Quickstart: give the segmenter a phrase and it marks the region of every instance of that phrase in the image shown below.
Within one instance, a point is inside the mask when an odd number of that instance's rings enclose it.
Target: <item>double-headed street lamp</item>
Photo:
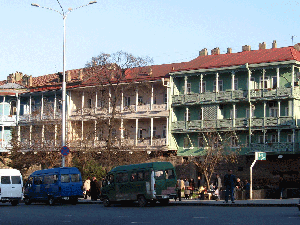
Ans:
[[[66,143],[66,95],[66,84],[65,67],[66,61],[65,57],[66,35],[66,29],[65,22],[67,15],[71,12],[75,10],[92,4],[97,3],[97,1],[90,1],[88,4],[77,7],[73,9],[71,8],[68,9],[68,11],[64,11],[64,10],[59,1],[60,0],[57,0],[58,4],[60,5],[61,11],[62,12],[53,9],[51,8],[41,6],[35,3],[32,3],[31,6],[43,8],[51,10],[56,12],[60,14],[63,18],[63,66],[63,73],[62,92],[62,147],[64,147]],[[65,157],[66,156],[62,155],[62,167],[66,166],[65,165]]]

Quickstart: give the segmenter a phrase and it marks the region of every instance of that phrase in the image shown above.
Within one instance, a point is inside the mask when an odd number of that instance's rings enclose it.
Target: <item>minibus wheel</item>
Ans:
[[[72,205],[76,205],[78,201],[78,198],[76,197],[71,197],[71,199],[70,200]]]
[[[138,203],[140,207],[145,207],[147,203],[147,202],[144,196],[142,195],[138,197]]]
[[[55,204],[54,198],[53,197],[49,197],[48,202],[49,205],[52,206]]]
[[[28,198],[24,198],[24,201],[26,205],[30,205],[31,204],[31,200]]]
[[[109,207],[111,203],[110,202],[108,198],[109,197],[104,197],[103,202],[104,207]]]
[[[17,206],[19,202],[18,200],[15,200],[11,201],[12,206]]]
[[[163,205],[168,205],[169,203],[169,199],[162,199],[161,201],[160,199],[160,204]]]

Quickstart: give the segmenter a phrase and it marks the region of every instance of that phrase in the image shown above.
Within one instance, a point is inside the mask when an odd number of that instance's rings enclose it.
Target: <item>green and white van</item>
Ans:
[[[138,201],[139,206],[143,207],[149,202],[154,205],[158,201],[163,204],[168,204],[169,200],[176,197],[176,179],[177,181],[175,170],[172,164],[168,162],[152,162],[150,163],[137,164],[120,166],[114,168],[108,173],[101,189],[101,199],[106,207],[107,206],[114,202],[127,201]]]

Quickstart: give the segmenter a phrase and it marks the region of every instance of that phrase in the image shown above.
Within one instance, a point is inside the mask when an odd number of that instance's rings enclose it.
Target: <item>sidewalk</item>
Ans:
[[[234,207],[296,207],[299,202],[299,198],[295,198],[291,199],[266,199],[244,200],[236,200],[234,204],[229,201],[228,203],[224,203],[224,200],[217,201],[213,200],[205,200],[187,199],[189,200],[182,199],[182,201],[180,201],[170,200],[170,206],[176,205],[185,206],[213,206]],[[89,199],[79,199],[77,204],[102,204],[102,201],[98,200],[96,201],[92,201]]]

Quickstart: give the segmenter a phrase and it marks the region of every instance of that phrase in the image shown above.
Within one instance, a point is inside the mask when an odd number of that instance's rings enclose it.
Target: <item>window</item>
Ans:
[[[185,148],[189,148],[189,138],[188,137],[184,137],[184,146],[183,147]]]
[[[288,143],[292,143],[293,142],[293,138],[292,134],[288,134],[287,137],[287,141]]]
[[[175,174],[173,170],[172,169],[168,169],[165,171],[166,177],[166,179],[174,179],[175,178]]]
[[[247,134],[246,139],[245,145],[248,146],[249,144],[249,136]]]
[[[202,92],[201,89],[201,82],[199,82],[199,93],[205,93],[206,91],[206,81],[202,81]]]
[[[53,176],[55,175],[47,175],[45,176],[44,177],[44,184],[53,184],[55,181]]]
[[[137,181],[143,181],[144,179],[144,173],[142,172],[137,172]]]
[[[10,176],[1,176],[1,184],[10,184]]]
[[[275,143],[278,142],[278,136],[276,134],[272,134],[270,137],[270,141],[271,143]]]
[[[269,108],[269,116],[272,117],[278,117],[278,108],[276,107],[271,107],[273,108]]]
[[[88,99],[88,108],[92,108],[92,99]]]
[[[233,114],[233,109],[230,109],[230,119],[237,118],[237,111],[238,113],[237,109],[236,107],[235,112],[235,118]],[[248,117],[247,116],[247,118],[248,118]]]
[[[264,136],[263,135],[259,135],[258,138],[258,143],[260,144],[264,144]]]
[[[218,80],[218,91],[223,91],[223,80]],[[216,81],[214,81],[214,88],[213,86],[215,92],[216,90]]]
[[[139,129],[138,132],[138,136],[139,138],[143,138],[143,133],[142,135],[143,130],[141,129]]]
[[[165,93],[164,96],[164,104],[167,104],[167,93]]]
[[[233,86],[234,90],[238,90],[238,79],[236,77],[234,80],[234,88]]]
[[[107,184],[111,184],[114,183],[114,175],[109,175],[107,179],[109,183]]]
[[[289,116],[289,108],[287,107],[285,107],[285,116]]]
[[[142,105],[143,103],[143,97],[142,96],[138,96],[138,105]]]
[[[155,178],[156,180],[160,180],[164,179],[164,172],[161,170],[157,171],[155,171]]]
[[[34,177],[34,184],[36,185],[40,185],[44,182],[41,181],[43,181],[43,177],[39,176],[35,176],[37,177]]]
[[[79,174],[71,174],[71,182],[79,182],[80,181],[80,177]]]
[[[149,181],[150,179],[150,174],[147,170],[145,173],[144,171],[144,180]]]
[[[254,77],[250,77],[250,89],[255,89],[256,87],[255,82],[255,78]]]
[[[203,118],[202,108],[200,108],[199,111],[198,116],[198,120],[202,120]]]
[[[12,185],[13,184],[21,184],[21,177],[19,176],[11,176]]]
[[[272,80],[271,79],[272,83],[273,84],[271,84],[273,89],[277,88],[277,77],[276,76],[271,78]]]
[[[130,97],[124,97],[124,106],[128,106],[126,107],[130,106]]]
[[[231,137],[231,147],[237,147],[238,146],[238,142],[237,137]]]
[[[116,133],[117,135],[116,130],[115,128],[112,128],[112,134],[111,132],[112,136],[112,137],[116,137]]]
[[[270,87],[269,84],[270,86],[270,81],[268,76],[264,77],[264,80],[262,76],[261,75],[260,80],[260,88],[262,89],[266,88],[270,88]]]
[[[162,135],[163,138],[166,138],[166,126],[163,126],[163,130]]]
[[[198,147],[204,147],[204,138],[202,137],[198,137]]]
[[[246,109],[246,118],[250,118],[250,109]],[[254,117],[254,112],[255,112],[255,109],[253,107],[251,111],[251,116]],[[237,113],[237,112],[236,112]],[[237,114],[236,115],[237,115]]]
[[[131,182],[133,182],[137,181],[137,173],[132,173],[130,179]]]
[[[17,104],[15,100],[14,100],[10,102],[10,115],[16,115],[17,113],[17,109],[16,104]]]
[[[156,127],[153,127],[153,137],[156,137]],[[150,128],[150,130],[151,130],[151,129]]]
[[[187,88],[186,93],[189,94],[191,93],[191,83],[187,83]]]
[[[153,104],[157,104],[157,99],[156,95],[154,95]]]
[[[121,183],[128,182],[128,173],[118,173],[116,176],[116,181],[117,183]]]
[[[69,183],[70,182],[70,178],[69,174],[61,174],[61,182],[64,183]]]
[[[190,113],[188,110],[188,114],[186,111],[184,114],[184,121],[190,121]]]

